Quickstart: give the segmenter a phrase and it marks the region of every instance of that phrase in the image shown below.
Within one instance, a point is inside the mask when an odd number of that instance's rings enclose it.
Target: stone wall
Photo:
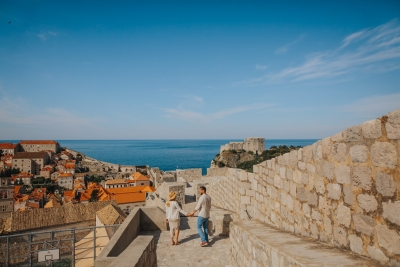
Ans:
[[[13,212],[11,219],[11,232],[16,232],[44,228],[81,222],[92,220],[95,222],[96,212],[101,209],[110,204],[117,205],[114,201],[104,201],[100,202],[93,202],[85,204],[76,204],[46,209],[34,209],[21,212]]]
[[[223,167],[225,168],[207,168],[207,176],[225,176],[228,169],[229,168]]]
[[[240,170],[228,169],[224,178],[209,178],[209,193],[212,197],[214,205],[239,213],[242,218],[251,217],[284,230],[350,250],[358,254],[367,256],[384,263],[400,264],[400,140],[400,109],[380,118],[369,121],[359,126],[355,126],[331,137],[326,138],[302,149],[296,150],[254,166],[254,173],[246,173]]]
[[[195,168],[191,169],[177,170],[177,177],[181,177],[185,179],[186,182],[191,182],[194,180],[201,179],[202,175],[202,169],[200,168]]]

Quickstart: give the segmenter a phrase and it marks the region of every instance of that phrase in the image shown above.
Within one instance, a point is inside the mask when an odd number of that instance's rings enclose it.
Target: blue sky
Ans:
[[[300,1],[226,1],[139,1],[95,1],[22,1],[2,0],[0,4],[0,139],[154,139],[245,138],[249,136],[261,136],[267,138],[322,138],[400,108],[400,1]]]

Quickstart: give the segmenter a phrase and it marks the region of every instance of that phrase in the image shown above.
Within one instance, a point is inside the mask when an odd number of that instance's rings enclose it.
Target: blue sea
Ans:
[[[61,146],[79,151],[88,156],[102,161],[124,165],[148,165],[152,167],[158,167],[162,170],[170,170],[192,168],[202,168],[204,174],[206,173],[206,169],[210,167],[210,163],[217,153],[219,153],[220,146],[233,141],[240,142],[244,140],[224,140],[220,139],[216,140],[210,140],[205,140],[57,140]],[[266,150],[273,146],[285,145],[302,146],[306,146],[314,143],[318,139],[266,139]],[[16,143],[20,140],[6,140],[1,142],[11,142]]]

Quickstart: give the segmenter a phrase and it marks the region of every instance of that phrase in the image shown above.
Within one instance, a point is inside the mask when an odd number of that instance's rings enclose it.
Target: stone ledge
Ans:
[[[232,267],[241,266],[272,266],[276,267],[291,266],[373,266],[383,266],[376,261],[328,246],[324,244],[296,236],[290,233],[277,230],[259,222],[251,221],[242,221],[240,222],[231,222],[230,229],[231,252],[230,259],[230,263]]]

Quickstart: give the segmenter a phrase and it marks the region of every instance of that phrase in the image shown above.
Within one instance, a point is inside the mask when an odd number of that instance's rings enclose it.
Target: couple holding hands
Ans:
[[[199,190],[201,195],[196,206],[194,211],[192,213],[188,213],[181,209],[179,205],[176,201],[176,192],[170,192],[168,201],[166,203],[166,222],[169,223],[171,239],[171,245],[178,245],[180,244],[178,240],[179,236],[180,226],[180,213],[190,217],[193,217],[196,212],[199,211],[197,223],[197,228],[200,236],[201,242],[200,246],[204,247],[208,245],[208,221],[210,216],[211,202],[211,197],[206,194],[206,187],[201,186]]]

